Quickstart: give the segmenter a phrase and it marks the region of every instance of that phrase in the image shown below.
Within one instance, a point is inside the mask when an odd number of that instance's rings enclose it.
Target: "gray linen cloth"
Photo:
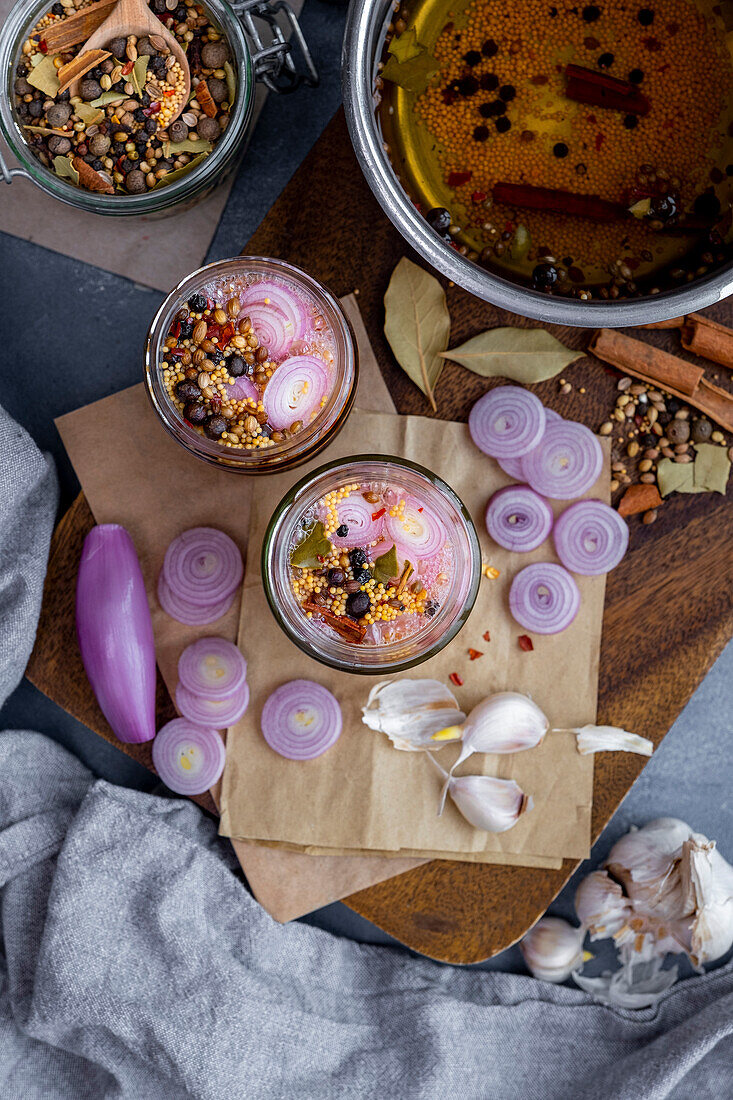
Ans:
[[[517,1100],[650,1100],[730,1097],[733,1054],[733,965],[685,982],[668,992],[656,1010],[618,1011],[594,1004],[585,993],[524,977],[443,967],[395,949],[361,946],[304,925],[279,926],[255,903],[236,875],[234,859],[211,822],[193,804],[134,792],[98,780],[77,760],[49,739],[29,731],[0,733],[0,1097],[4,1100],[237,1100],[343,1097]],[[6,643],[14,632],[26,653],[35,627],[43,554],[29,550],[35,520],[53,513],[54,486],[47,478],[44,490],[0,499],[0,544],[5,562],[7,532],[26,528],[30,543],[15,537],[11,567],[4,566],[5,590],[22,594],[2,604],[10,616],[0,622],[0,684],[11,685],[17,674],[17,649]],[[18,433],[19,462],[30,441]]]

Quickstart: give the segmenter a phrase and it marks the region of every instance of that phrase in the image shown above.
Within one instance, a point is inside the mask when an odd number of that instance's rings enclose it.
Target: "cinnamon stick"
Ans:
[[[716,386],[707,380],[703,369],[644,342],[632,338],[617,330],[600,329],[596,332],[589,345],[589,351],[615,368],[665,390],[700,410],[727,430],[733,432],[733,394]]]
[[[206,82],[203,78],[195,87],[195,96],[201,108],[208,117],[215,117],[217,113],[217,106],[210,93]]]
[[[633,326],[634,329],[643,330],[661,330],[682,328],[687,318],[683,316],[663,321],[651,322],[643,325]]]
[[[681,327],[681,343],[684,348],[693,353],[718,363],[733,370],[733,330],[700,315],[692,314],[685,318]]]
[[[574,101],[597,107],[622,111],[628,114],[643,116],[648,115],[651,105],[649,99],[632,83],[615,78],[603,73],[572,64],[568,64],[565,70],[566,84],[565,95]]]
[[[338,616],[308,599],[302,605],[305,610],[317,614],[345,640],[357,644],[363,641],[366,631],[364,626],[346,617]]]
[[[528,209],[587,218],[596,222],[612,222],[626,216],[628,212],[622,205],[601,199],[597,196],[525,184],[516,184],[505,182],[498,182],[493,186],[492,193],[494,201],[508,205]]]
[[[53,55],[63,52],[73,46],[87,41],[90,36],[104,21],[116,5],[117,0],[98,0],[98,2],[69,17],[56,22],[40,35],[46,45],[47,53]]]
[[[86,50],[59,68],[57,73],[60,84],[57,96],[67,90],[72,84],[112,55],[108,50]]]

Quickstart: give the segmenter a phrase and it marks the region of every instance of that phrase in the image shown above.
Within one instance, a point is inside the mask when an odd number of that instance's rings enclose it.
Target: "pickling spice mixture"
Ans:
[[[428,506],[404,495],[394,484],[352,482],[326,494],[302,522],[300,539],[291,550],[290,563],[292,589],[306,616],[317,620],[349,643],[378,645],[403,640],[419,632],[438,611],[448,589],[453,565],[452,547],[441,522]],[[396,545],[393,534],[400,534],[411,547]]]
[[[161,36],[113,38],[102,51],[83,52],[84,41],[53,53],[53,36],[66,20],[91,5],[85,0],[78,3],[58,1],[35,26],[24,43],[16,69],[14,86],[16,111],[30,147],[42,164],[59,176],[84,189],[102,193],[142,194],[170,183],[201,163],[212,151],[226,129],[237,89],[229,44],[202,5],[191,0],[151,0],[149,8],[184,48],[191,72],[191,97],[176,121],[169,121],[181,106],[185,83],[183,71]],[[76,95],[60,81],[74,60],[81,71]]]
[[[258,279],[245,275],[210,283],[203,292],[193,293],[175,314],[163,346],[159,367],[170,402],[190,428],[229,449],[253,451],[281,444],[308,427],[328,401],[335,375],[333,336],[317,305],[280,279]]]
[[[398,9],[377,84],[385,143],[403,184],[438,235],[476,262],[509,271],[540,290],[586,299],[627,297],[681,284],[729,258],[730,198],[733,72],[720,6],[709,0],[662,0],[651,6],[612,0],[599,4],[553,4],[543,0],[509,0],[500,6],[480,0],[417,0]]]

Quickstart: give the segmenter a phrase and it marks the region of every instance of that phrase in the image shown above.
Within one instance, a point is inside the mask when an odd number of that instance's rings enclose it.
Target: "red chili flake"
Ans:
[[[182,348],[174,348],[170,350],[171,356],[177,358],[183,358],[186,349]]]
[[[229,341],[236,331],[233,324],[229,321],[221,331],[220,338],[220,343],[223,345],[229,342]]]
[[[172,89],[164,89],[162,93],[166,96],[171,96],[175,94],[175,89],[170,88]]]
[[[483,652],[477,650],[473,648],[469,648],[468,653],[470,660],[473,661],[478,658],[483,656]]]
[[[449,187],[459,187],[468,182],[472,177],[472,170],[466,171],[456,171],[449,173],[447,181]]]
[[[148,109],[151,115],[156,114],[161,110],[161,103],[158,101],[153,101]]]
[[[533,651],[533,644],[531,638],[527,635],[519,635],[518,638],[518,642],[521,649],[526,652]]]
[[[181,330],[181,325],[180,321],[175,321],[171,326],[169,330],[169,334],[173,337],[178,338],[180,334]]]
[[[184,423],[188,425],[189,427],[193,428],[194,426],[189,420],[184,417]]]
[[[122,75],[129,75],[132,71],[134,64],[132,61],[127,61],[122,67]]]
[[[45,39],[41,38],[38,44],[41,51],[44,55],[48,53],[48,48]]]
[[[220,410],[222,402],[221,397],[216,395],[209,399],[213,411],[217,412]]]
[[[418,508],[418,512],[421,513],[424,511],[423,507],[422,506]]]
[[[452,672],[449,677],[452,683],[456,686],[463,686],[464,681],[460,675],[456,672]]]
[[[601,147],[605,140],[605,134],[599,132],[595,138],[595,147],[596,151],[600,151]]]
[[[476,204],[483,203],[487,197],[486,192],[482,191],[476,191],[472,193],[471,198],[472,202]]]
[[[317,560],[322,563],[323,562],[325,561],[325,557],[322,555],[315,555],[317,556]]]
[[[490,642],[490,632],[487,630],[482,636],[483,638],[486,642]]]
[[[211,339],[216,338],[217,340],[220,338],[222,330],[222,326],[215,322],[213,322],[207,325],[207,338]]]
[[[386,512],[386,508],[384,507],[376,512],[372,512],[372,521],[375,521],[382,517]]]
[[[515,231],[515,223],[508,220],[505,224],[504,231],[513,234]]]
[[[640,427],[644,418],[638,413],[634,415],[634,422],[637,427]]]

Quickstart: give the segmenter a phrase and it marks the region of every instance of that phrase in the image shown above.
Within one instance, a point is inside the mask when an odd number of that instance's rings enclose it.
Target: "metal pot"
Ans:
[[[238,163],[251,129],[254,107],[255,82],[260,79],[272,92],[285,93],[293,91],[303,82],[313,85],[318,84],[318,75],[295,15],[285,0],[236,0],[231,5],[224,0],[206,0],[207,7],[225,33],[232,49],[237,78],[237,95],[227,130],[211,154],[200,165],[169,185],[140,195],[100,194],[82,189],[57,176],[34,157],[26,141],[14,108],[13,85],[17,60],[28,31],[50,6],[49,0],[19,0],[0,31],[0,70],[4,84],[0,88],[0,131],[22,167],[9,167],[0,155],[0,178],[10,184],[14,178],[24,177],[58,200],[87,212],[114,216],[159,215],[181,211],[208,195]],[[277,13],[282,13],[283,20],[300,52],[304,71],[298,72],[291,43],[287,40]]]
[[[651,296],[612,301],[580,301],[541,293],[481,267],[465,258],[442,241],[418,212],[398,180],[384,147],[375,108],[374,90],[377,65],[382,55],[388,25],[394,16],[393,0],[351,0],[343,49],[342,83],[347,122],[357,158],[371,188],[384,211],[413,248],[439,272],[476,296],[504,309],[544,322],[582,327],[624,327],[659,322],[699,310],[729,296],[733,291],[733,264],[729,264],[680,287]]]

